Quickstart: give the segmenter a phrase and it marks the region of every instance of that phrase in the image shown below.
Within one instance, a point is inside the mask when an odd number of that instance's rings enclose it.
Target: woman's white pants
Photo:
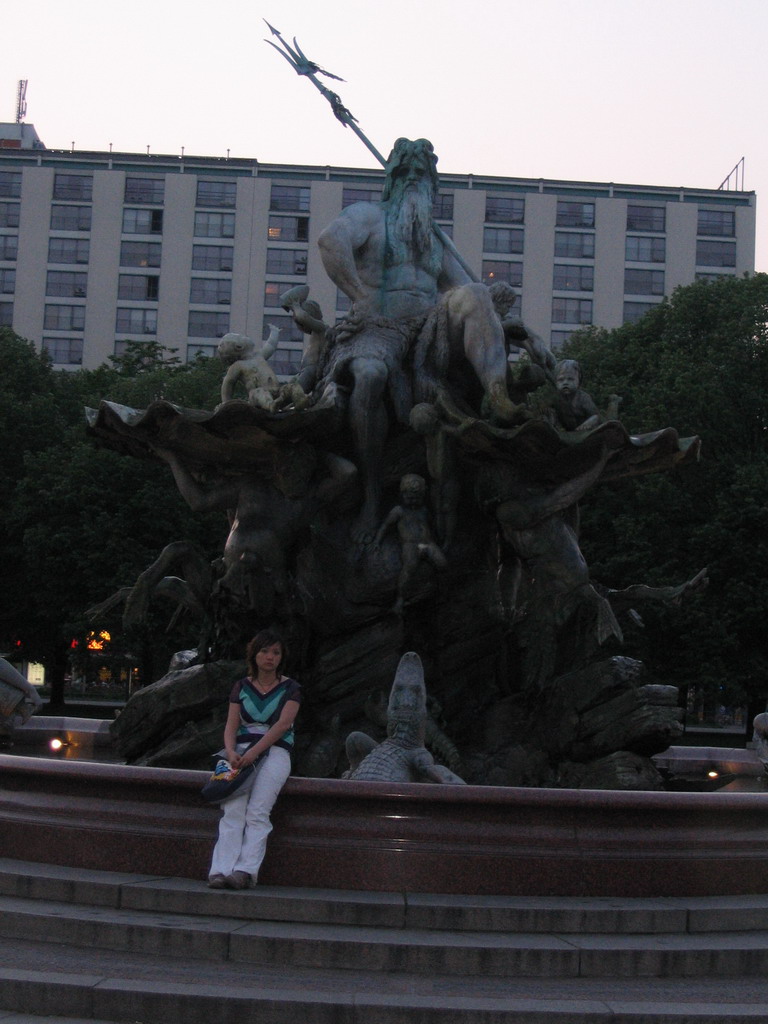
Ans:
[[[247,872],[256,881],[259,869],[264,858],[268,836],[272,829],[270,813],[278,795],[290,774],[291,760],[289,752],[282,747],[272,746],[257,773],[252,786],[246,793],[234,796],[222,805],[223,815],[219,824],[218,839],[214,849],[209,874],[228,875],[235,871]]]

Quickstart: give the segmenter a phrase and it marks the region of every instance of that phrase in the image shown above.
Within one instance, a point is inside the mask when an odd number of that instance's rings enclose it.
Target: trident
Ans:
[[[329,103],[335,117],[346,127],[350,127],[384,169],[388,162],[358,126],[357,120],[342,102],[340,96],[320,82],[317,76],[322,75],[337,81],[345,81],[338,76],[329,72],[307,58],[300,48],[294,36],[292,47],[284,40],[280,32],[264,19],[271,32],[279,41],[279,45],[269,40],[264,40],[286,59],[293,69],[301,76],[308,78]],[[433,221],[432,226],[434,232],[444,246],[448,249],[464,271],[472,281],[478,281],[477,277],[467,264],[456,248],[452,240],[445,233],[440,226]]]

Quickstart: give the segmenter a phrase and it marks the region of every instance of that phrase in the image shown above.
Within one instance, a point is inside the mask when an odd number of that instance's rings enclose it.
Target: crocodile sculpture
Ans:
[[[435,763],[431,753],[425,748],[426,706],[426,692],[422,662],[417,653],[407,652],[400,660],[390,694],[387,712],[387,738],[378,744],[365,733],[357,732],[349,734],[346,744],[350,765],[346,778],[357,781],[410,782],[424,782],[464,784],[464,780],[444,766]]]

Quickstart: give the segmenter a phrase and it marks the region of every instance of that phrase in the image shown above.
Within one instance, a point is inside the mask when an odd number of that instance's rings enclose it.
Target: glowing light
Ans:
[[[707,773],[709,778],[715,779],[719,777],[719,772],[715,770],[711,770]]]
[[[65,744],[60,738],[56,737],[57,738],[52,738],[49,742],[49,746],[52,751],[59,751]]]
[[[111,641],[111,636],[109,632],[105,630],[101,630],[98,634],[94,632],[89,633],[87,640],[87,650],[100,651],[104,650],[106,645]]]

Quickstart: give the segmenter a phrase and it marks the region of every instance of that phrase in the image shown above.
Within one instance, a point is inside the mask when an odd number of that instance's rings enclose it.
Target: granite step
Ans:
[[[80,950],[50,943],[0,942],[0,1024],[109,1024],[122,1021],[146,1024],[279,1024],[459,1024],[681,1024],[752,1024],[765,1018],[766,982],[762,979],[538,979],[534,980],[433,977],[365,971],[317,971],[286,964],[253,970],[252,965],[215,963],[207,960],[180,960],[158,955],[92,950],[84,958]],[[19,965],[34,962],[34,971]]]
[[[0,934],[3,938],[68,944],[74,947],[118,950],[224,962],[278,965],[285,963],[310,968],[339,970],[350,969],[464,976],[515,977],[668,977],[760,976],[768,973],[768,931],[627,934],[491,932],[379,927],[235,918],[197,914],[185,914],[4,896],[0,898]],[[254,917],[258,915],[258,897],[252,904]]]
[[[610,897],[508,897],[376,892],[262,886],[243,892],[209,890],[203,882],[179,878],[90,870],[0,858],[0,895],[20,898],[155,912],[248,920],[277,921],[403,929],[524,933],[658,934],[759,931],[768,926],[768,896],[667,897],[630,899]]]

